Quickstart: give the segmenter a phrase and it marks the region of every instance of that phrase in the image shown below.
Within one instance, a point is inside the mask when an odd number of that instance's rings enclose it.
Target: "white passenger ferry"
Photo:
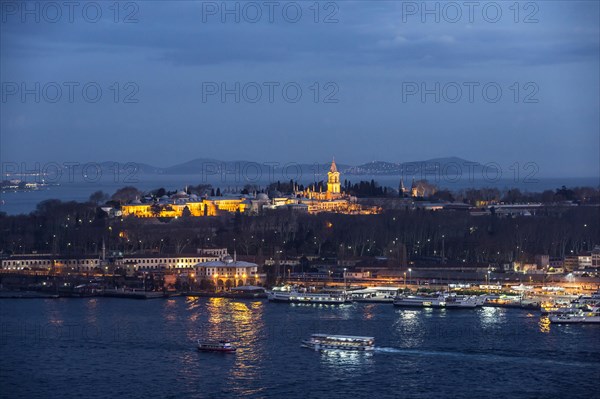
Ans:
[[[198,340],[197,342],[199,351],[208,352],[216,352],[231,353],[235,352],[237,348],[231,344],[231,342],[226,340],[214,341],[208,341]]]
[[[600,307],[595,307],[590,310],[574,309],[570,312],[559,314],[553,314],[549,315],[550,322],[555,323],[587,323],[600,324]]]
[[[445,308],[454,308],[473,309],[480,305],[480,300],[478,296],[458,295],[450,295],[445,297]]]
[[[400,295],[395,298],[393,302],[394,306],[405,307],[445,307],[445,299],[444,295],[439,294],[435,296],[406,295]]]
[[[317,351],[322,350],[333,350],[356,351],[374,351],[374,337],[340,335],[318,334],[312,334],[310,340],[306,340],[302,342],[302,346],[308,348],[313,349]]]
[[[274,302],[300,303],[319,304],[329,304],[336,305],[345,303],[347,300],[346,295],[342,294],[322,293],[304,292],[294,288],[287,289],[284,287],[274,287],[268,294],[268,300]]]

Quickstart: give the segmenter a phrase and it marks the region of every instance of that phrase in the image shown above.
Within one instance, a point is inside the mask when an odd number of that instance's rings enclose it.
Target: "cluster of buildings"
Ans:
[[[548,255],[536,255],[533,262],[513,262],[509,269],[513,271],[528,274],[546,274],[551,273],[559,274],[570,273],[575,276],[588,275],[597,275],[600,271],[600,246],[595,246],[592,251],[587,251],[576,254],[571,254],[567,255],[563,258],[552,258]]]
[[[58,256],[50,254],[33,254],[13,255],[0,259],[0,269],[10,272],[17,271],[46,272],[55,274],[80,273],[96,274],[101,273],[121,273],[129,276],[133,276],[145,273],[162,274],[184,274],[198,281],[209,280],[218,287],[233,287],[245,285],[263,285],[266,276],[258,272],[258,265],[250,262],[238,261],[235,256],[231,257],[225,247],[215,249],[198,249],[195,254],[172,255],[164,254],[140,254],[124,255],[103,259],[97,256],[80,257]]]
[[[201,197],[181,191],[171,196],[163,196],[157,200],[150,198],[143,200],[136,200],[128,204],[122,205],[120,211],[109,207],[103,207],[104,212],[117,216],[131,216],[141,218],[163,217],[172,218],[187,216],[199,217],[204,216],[216,216],[229,213],[238,213],[258,214],[266,210],[279,209],[286,209],[313,214],[324,212],[331,212],[351,214],[375,214],[382,210],[378,207],[358,204],[356,198],[341,191],[340,174],[334,160],[328,173],[327,192],[317,191],[310,188],[300,191],[296,189],[289,195],[283,195],[270,197],[264,193],[258,193],[254,195],[235,195],[229,194],[222,196]]]

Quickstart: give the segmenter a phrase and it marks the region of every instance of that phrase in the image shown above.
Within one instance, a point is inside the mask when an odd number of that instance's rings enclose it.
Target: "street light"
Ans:
[[[347,287],[346,282],[346,270],[348,269],[344,268],[343,271],[344,285],[345,289]]]
[[[410,268],[408,269],[409,273],[409,280],[412,281],[412,268]]]

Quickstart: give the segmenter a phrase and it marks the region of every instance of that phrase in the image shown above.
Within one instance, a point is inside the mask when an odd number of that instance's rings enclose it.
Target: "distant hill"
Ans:
[[[255,174],[265,176],[272,174],[294,177],[299,175],[304,176],[313,176],[317,179],[322,179],[329,170],[331,163],[297,163],[293,162],[283,163],[269,163],[244,160],[234,161],[226,161],[210,158],[198,158],[186,162],[163,168],[143,163],[120,163],[109,161],[97,163],[104,173],[114,173],[115,165],[119,165],[120,169],[119,173],[133,172],[133,168],[137,168],[136,173],[152,175],[156,174],[177,175],[215,175],[219,174],[230,176],[239,173],[249,177]],[[407,176],[439,173],[455,174],[459,167],[464,175],[470,169],[479,174],[485,165],[456,157],[444,157],[421,161],[417,161],[397,163],[385,161],[375,161],[359,165],[353,165],[336,163],[338,170],[344,175],[350,176],[373,175]]]
[[[459,170],[464,173],[468,173],[469,169],[479,173],[485,165],[471,161],[456,157],[446,157],[444,158],[437,158],[421,161],[417,161],[398,163],[394,163],[383,161],[375,161],[356,166],[352,166],[342,172],[351,175],[400,175],[433,174],[439,172],[446,174],[456,174]]]

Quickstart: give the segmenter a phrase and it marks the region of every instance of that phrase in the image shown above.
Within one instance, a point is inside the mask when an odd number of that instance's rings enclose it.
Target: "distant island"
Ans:
[[[117,167],[121,175],[129,173],[153,175],[190,175],[232,173],[259,174],[263,176],[268,176],[275,173],[280,174],[284,170],[289,174],[295,174],[300,173],[305,176],[324,176],[329,169],[330,162],[323,163],[251,161],[247,160],[227,161],[209,158],[199,158],[166,167],[159,167],[144,163],[133,162],[123,163],[110,161],[92,162],[103,174],[112,175]],[[444,157],[425,160],[402,162],[374,161],[358,165],[337,163],[339,171],[347,176],[381,175],[394,176],[413,176],[426,174],[461,175],[480,173],[484,168],[490,173],[496,173],[496,164],[485,165],[475,161],[466,160],[458,157]],[[5,174],[4,179],[12,179],[24,176],[17,173],[11,175]],[[74,166],[64,164],[64,174],[68,173],[68,169]]]

